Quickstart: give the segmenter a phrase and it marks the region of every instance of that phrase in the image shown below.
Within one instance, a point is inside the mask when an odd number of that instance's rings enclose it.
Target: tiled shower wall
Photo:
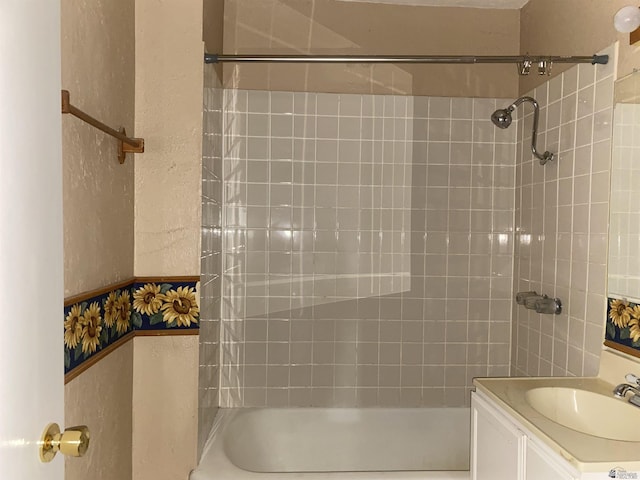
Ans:
[[[611,232],[616,234],[611,239],[609,254],[608,292],[610,297],[625,299],[635,303],[639,301],[640,279],[637,274],[640,270],[640,257],[638,253],[638,245],[640,217],[637,207],[638,203],[638,167],[635,160],[640,152],[640,105],[636,103],[621,103],[625,101],[638,102],[638,94],[634,91],[626,98],[616,99],[614,118],[614,125],[612,183],[615,187],[611,193]]]
[[[489,122],[490,114],[507,100],[325,94],[229,90],[225,94],[223,297],[221,331],[221,406],[466,406],[473,376],[508,375],[510,357],[516,128],[500,131]]]
[[[557,153],[557,159],[543,167],[530,154],[532,115],[530,107],[523,105],[527,112],[519,132],[516,201],[516,236],[514,286],[515,291],[535,291],[560,298],[564,304],[562,315],[541,315],[514,304],[514,332],[512,356],[512,374],[540,376],[553,375],[593,375],[597,373],[605,323],[609,195],[610,181],[613,91],[616,51],[613,47],[606,52],[612,56],[607,66],[580,65],[571,69],[530,93],[541,104],[539,150],[547,149]]]
[[[200,330],[199,395],[198,456],[202,450],[204,443],[212,428],[218,405],[219,387],[219,374],[220,300],[222,261],[222,152],[223,138],[221,133],[223,124],[222,112],[223,100],[223,90],[212,65],[205,65],[204,74],[202,197],[201,280],[200,298],[201,304]]]

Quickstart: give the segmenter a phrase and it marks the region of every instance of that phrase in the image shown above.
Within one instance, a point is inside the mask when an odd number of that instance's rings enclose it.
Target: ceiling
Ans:
[[[344,1],[374,3],[380,3],[400,5],[429,6],[467,7],[476,8],[520,9],[530,0],[341,0]]]

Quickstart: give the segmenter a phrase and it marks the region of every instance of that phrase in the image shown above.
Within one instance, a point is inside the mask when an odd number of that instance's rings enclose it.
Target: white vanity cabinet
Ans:
[[[576,480],[581,478],[579,473],[558,455],[526,431],[511,417],[480,392],[473,392],[471,406],[471,480]]]

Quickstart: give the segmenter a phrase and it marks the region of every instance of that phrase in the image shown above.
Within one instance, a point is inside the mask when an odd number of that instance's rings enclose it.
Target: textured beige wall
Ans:
[[[182,1],[85,0],[80,2],[62,1],[63,88],[70,89],[72,103],[115,128],[124,125],[129,133],[145,138],[147,153],[129,158],[123,167],[116,160],[116,142],[68,115],[63,120],[65,263],[65,292],[68,297],[134,276],[134,268],[139,275],[193,275],[199,272],[202,87],[202,0]],[[156,458],[145,447],[156,444],[155,420],[145,424],[146,407],[136,410],[138,420],[135,438],[140,448],[136,452],[136,478],[177,478],[175,471],[184,479],[195,461],[198,357],[197,336],[180,339],[145,338],[133,359],[133,341],[113,353],[66,385],[66,424],[87,423],[94,439],[88,457],[67,462],[67,479],[83,478],[123,480],[132,478],[132,425],[133,365],[146,376],[151,368],[153,384],[136,381],[135,398],[153,398],[151,404],[167,412],[163,426],[169,433],[165,438],[178,441],[183,453],[162,451]],[[136,177],[136,256],[134,261],[134,170]],[[159,389],[175,392],[179,397],[153,395]],[[163,367],[167,364],[181,366],[179,373]],[[170,476],[156,475],[156,469]]]
[[[205,44],[204,48],[207,53],[223,53],[223,37],[224,15],[224,0],[203,0],[203,40]],[[214,66],[216,77],[221,81],[223,76],[223,64],[218,64]]]
[[[136,131],[146,139],[144,160],[135,164],[135,272],[136,276],[193,275],[200,272],[202,120],[203,98],[203,43],[202,36],[203,0],[138,0],[136,4]],[[196,462],[197,420],[198,336],[136,338],[135,343],[134,370],[134,404],[145,408],[134,408],[133,445],[133,479],[185,479]]]
[[[63,115],[64,235],[65,296],[70,296],[98,288],[133,276],[133,186],[134,160],[131,154],[123,166],[118,163],[116,155],[117,141],[70,115]],[[62,34],[62,87],[70,91],[71,103],[114,128],[125,127],[129,133],[134,134],[134,43],[133,0],[117,0],[106,2],[98,0],[71,1],[63,0],[61,20]]]
[[[223,41],[224,8],[224,0],[203,0],[203,40],[205,43],[205,50],[209,53],[222,53]]]
[[[64,208],[64,232],[65,296],[71,296],[95,289],[133,276],[134,206],[134,157],[130,156],[123,166],[116,159],[116,141],[76,118],[63,115]],[[71,103],[114,128],[125,126],[129,134],[134,134],[134,0],[86,0],[80,1],[62,0],[62,87],[70,91]],[[65,386],[65,425],[86,424],[91,428],[92,446],[85,458],[67,460],[66,465],[66,479],[126,480],[131,478],[132,343],[128,343]]]
[[[201,160],[203,83],[202,0],[141,0],[136,2],[136,59],[135,119],[137,135],[145,136],[145,155],[135,166],[135,272],[136,276],[195,275],[200,273],[201,185]]]
[[[619,77],[629,73],[640,66],[640,48],[629,46],[629,35],[617,32],[613,26],[613,17],[617,10],[631,3],[627,0],[532,0],[522,9],[521,18],[520,43],[522,53],[564,55],[591,55],[607,47],[616,41],[620,41],[618,72]],[[549,78],[532,75],[527,77],[522,77],[520,83],[520,92],[524,93],[543,83]],[[556,65],[554,69],[554,76],[571,67]]]
[[[436,55],[517,55],[519,51],[519,10],[472,9],[406,6],[326,0],[225,0],[224,53],[341,54]],[[224,67],[225,86],[252,89],[354,93],[405,94],[449,96],[513,97],[517,92],[518,78],[513,65],[426,66],[376,65],[230,65]]]
[[[196,466],[196,451],[198,368],[198,336],[165,336],[161,337],[138,337],[134,339],[134,385],[133,404],[142,407],[133,409],[133,479],[138,480],[187,480],[189,472]]]
[[[126,480],[132,478],[132,403],[133,367],[133,342],[129,341],[73,380],[65,386],[65,426],[88,425],[90,429],[91,445],[86,456],[81,458],[65,458],[65,479],[70,480]]]

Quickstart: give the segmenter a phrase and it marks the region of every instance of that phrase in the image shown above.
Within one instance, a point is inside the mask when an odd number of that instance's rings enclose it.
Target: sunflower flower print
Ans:
[[[162,305],[163,296],[160,292],[162,288],[158,285],[153,283],[148,283],[136,290],[133,295],[134,300],[133,303],[133,308],[141,314],[152,315],[158,312]]]
[[[175,290],[170,290],[165,293],[164,298],[164,302],[161,308],[164,322],[169,323],[176,322],[177,326],[189,326],[193,323],[198,323],[199,308],[196,301],[194,289],[191,287],[179,287]]]
[[[79,304],[74,304],[71,308],[65,320],[64,325],[65,332],[64,333],[64,344],[70,349],[75,349],[81,340],[83,328],[81,322],[81,308]]]
[[[100,344],[100,335],[102,331],[102,319],[100,313],[100,308],[98,302],[93,302],[85,311],[81,320],[82,326],[82,349],[83,353],[88,354],[94,353]]]
[[[615,299],[610,302],[610,308],[608,316],[613,324],[620,328],[625,328],[629,323],[631,319],[631,309],[626,301],[620,300]]]
[[[126,290],[124,290],[117,299],[115,307],[117,312],[116,325],[116,330],[118,334],[122,334],[128,331],[130,324],[131,310],[130,293]]]
[[[630,329],[630,337],[633,342],[637,342],[640,338],[640,305],[635,305],[631,310],[631,318],[628,325]]]
[[[104,322],[105,326],[109,327],[113,327],[118,317],[118,311],[116,307],[116,303],[118,298],[116,292],[110,292],[103,305],[104,307]]]

